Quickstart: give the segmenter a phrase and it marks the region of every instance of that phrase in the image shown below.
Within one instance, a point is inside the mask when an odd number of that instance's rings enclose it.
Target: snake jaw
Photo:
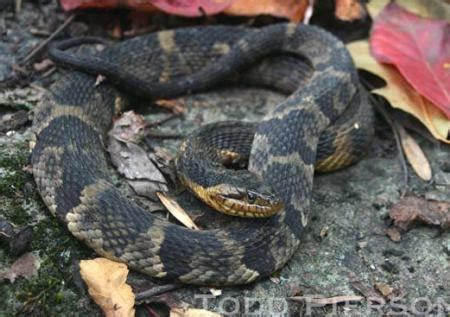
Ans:
[[[214,205],[221,207],[217,209],[228,215],[244,217],[269,217],[281,210],[283,206],[282,200],[275,195],[270,193],[261,192],[254,190],[239,189],[224,185],[221,192],[212,195],[211,200],[214,201]]]

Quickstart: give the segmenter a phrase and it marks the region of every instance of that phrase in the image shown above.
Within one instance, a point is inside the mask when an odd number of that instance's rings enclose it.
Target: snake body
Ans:
[[[287,262],[298,247],[301,235],[307,225],[314,169],[319,139],[323,139],[330,145],[319,153],[329,167],[337,157],[332,155],[342,144],[365,140],[370,133],[370,112],[366,117],[360,109],[366,109],[367,97],[361,87],[350,56],[341,42],[326,32],[314,27],[299,26],[292,24],[279,24],[259,29],[222,26],[197,27],[155,33],[109,46],[90,60],[86,60],[80,65],[87,72],[104,74],[108,80],[96,84],[95,76],[72,70],[60,81],[54,84],[39,106],[33,125],[36,140],[32,155],[33,172],[40,194],[51,212],[66,224],[71,233],[103,256],[126,263],[132,268],[154,277],[165,278],[191,284],[224,285],[244,284],[269,275]],[[261,82],[293,93],[269,113],[251,132],[251,146],[246,147],[249,154],[249,170],[255,173],[280,195],[285,207],[277,214],[264,220],[244,219],[244,227],[196,231],[173,224],[154,216],[128,199],[115,187],[103,145],[103,140],[114,115],[120,108],[128,90],[141,97],[164,98],[211,88],[265,57],[267,62],[250,70]],[[313,70],[305,86],[295,91],[295,74],[288,78],[281,78],[271,65],[280,65],[279,61],[269,56],[279,52],[305,56]],[[346,137],[340,138],[337,131],[350,130]],[[191,164],[203,164],[192,159],[192,155],[185,156]],[[346,157],[357,157],[359,153],[347,152]],[[366,123],[369,127],[361,130]]]

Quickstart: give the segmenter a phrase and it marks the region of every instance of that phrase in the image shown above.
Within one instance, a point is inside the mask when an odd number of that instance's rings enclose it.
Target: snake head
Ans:
[[[214,208],[229,215],[245,217],[269,217],[282,209],[283,205],[281,198],[269,187],[260,183],[256,180],[248,180],[245,184],[245,186],[240,186],[231,182],[217,185],[211,191],[210,199]]]

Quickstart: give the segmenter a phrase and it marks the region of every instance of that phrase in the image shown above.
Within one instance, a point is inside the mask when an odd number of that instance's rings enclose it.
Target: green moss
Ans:
[[[34,230],[32,245],[32,250],[38,251],[41,258],[41,265],[38,276],[28,281],[21,281],[15,288],[15,299],[28,307],[20,307],[28,312],[36,310],[45,314],[67,311],[77,311],[76,304],[78,290],[75,285],[73,279],[73,271],[77,269],[75,266],[77,259],[87,258],[92,252],[83,246],[69,234],[59,222],[53,218],[48,218],[38,223]]]
[[[27,141],[0,145],[0,213],[9,221],[20,227],[33,224],[33,236],[30,249],[40,255],[41,261],[38,275],[28,280],[20,278],[13,283],[4,283],[0,285],[0,316],[13,314],[22,315],[41,315],[70,314],[91,315],[98,314],[98,310],[95,305],[85,305],[90,302],[88,297],[80,292],[74,282],[73,272],[77,270],[76,266],[77,260],[89,257],[92,253],[72,236],[48,211],[43,204],[36,189],[32,175],[22,169],[28,164],[29,151]],[[17,259],[8,253],[7,243],[2,243],[2,256],[0,262],[0,266],[7,268]]]
[[[29,219],[27,214],[22,207],[22,203],[25,202],[36,199],[37,197],[36,193],[32,190],[27,190],[33,187],[33,180],[31,175],[22,169],[27,165],[28,159],[27,142],[21,142],[23,143],[14,144],[14,151],[4,145],[0,145],[0,213],[8,218],[9,220],[18,225],[26,224]]]

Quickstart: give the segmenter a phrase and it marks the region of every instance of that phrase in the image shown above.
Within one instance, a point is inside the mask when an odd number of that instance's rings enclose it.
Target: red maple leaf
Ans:
[[[394,65],[409,83],[423,96],[431,101],[438,107],[450,118],[450,25],[449,21],[423,18],[412,13],[394,3],[389,3],[377,17],[373,26],[370,42],[372,54],[378,61]]]

